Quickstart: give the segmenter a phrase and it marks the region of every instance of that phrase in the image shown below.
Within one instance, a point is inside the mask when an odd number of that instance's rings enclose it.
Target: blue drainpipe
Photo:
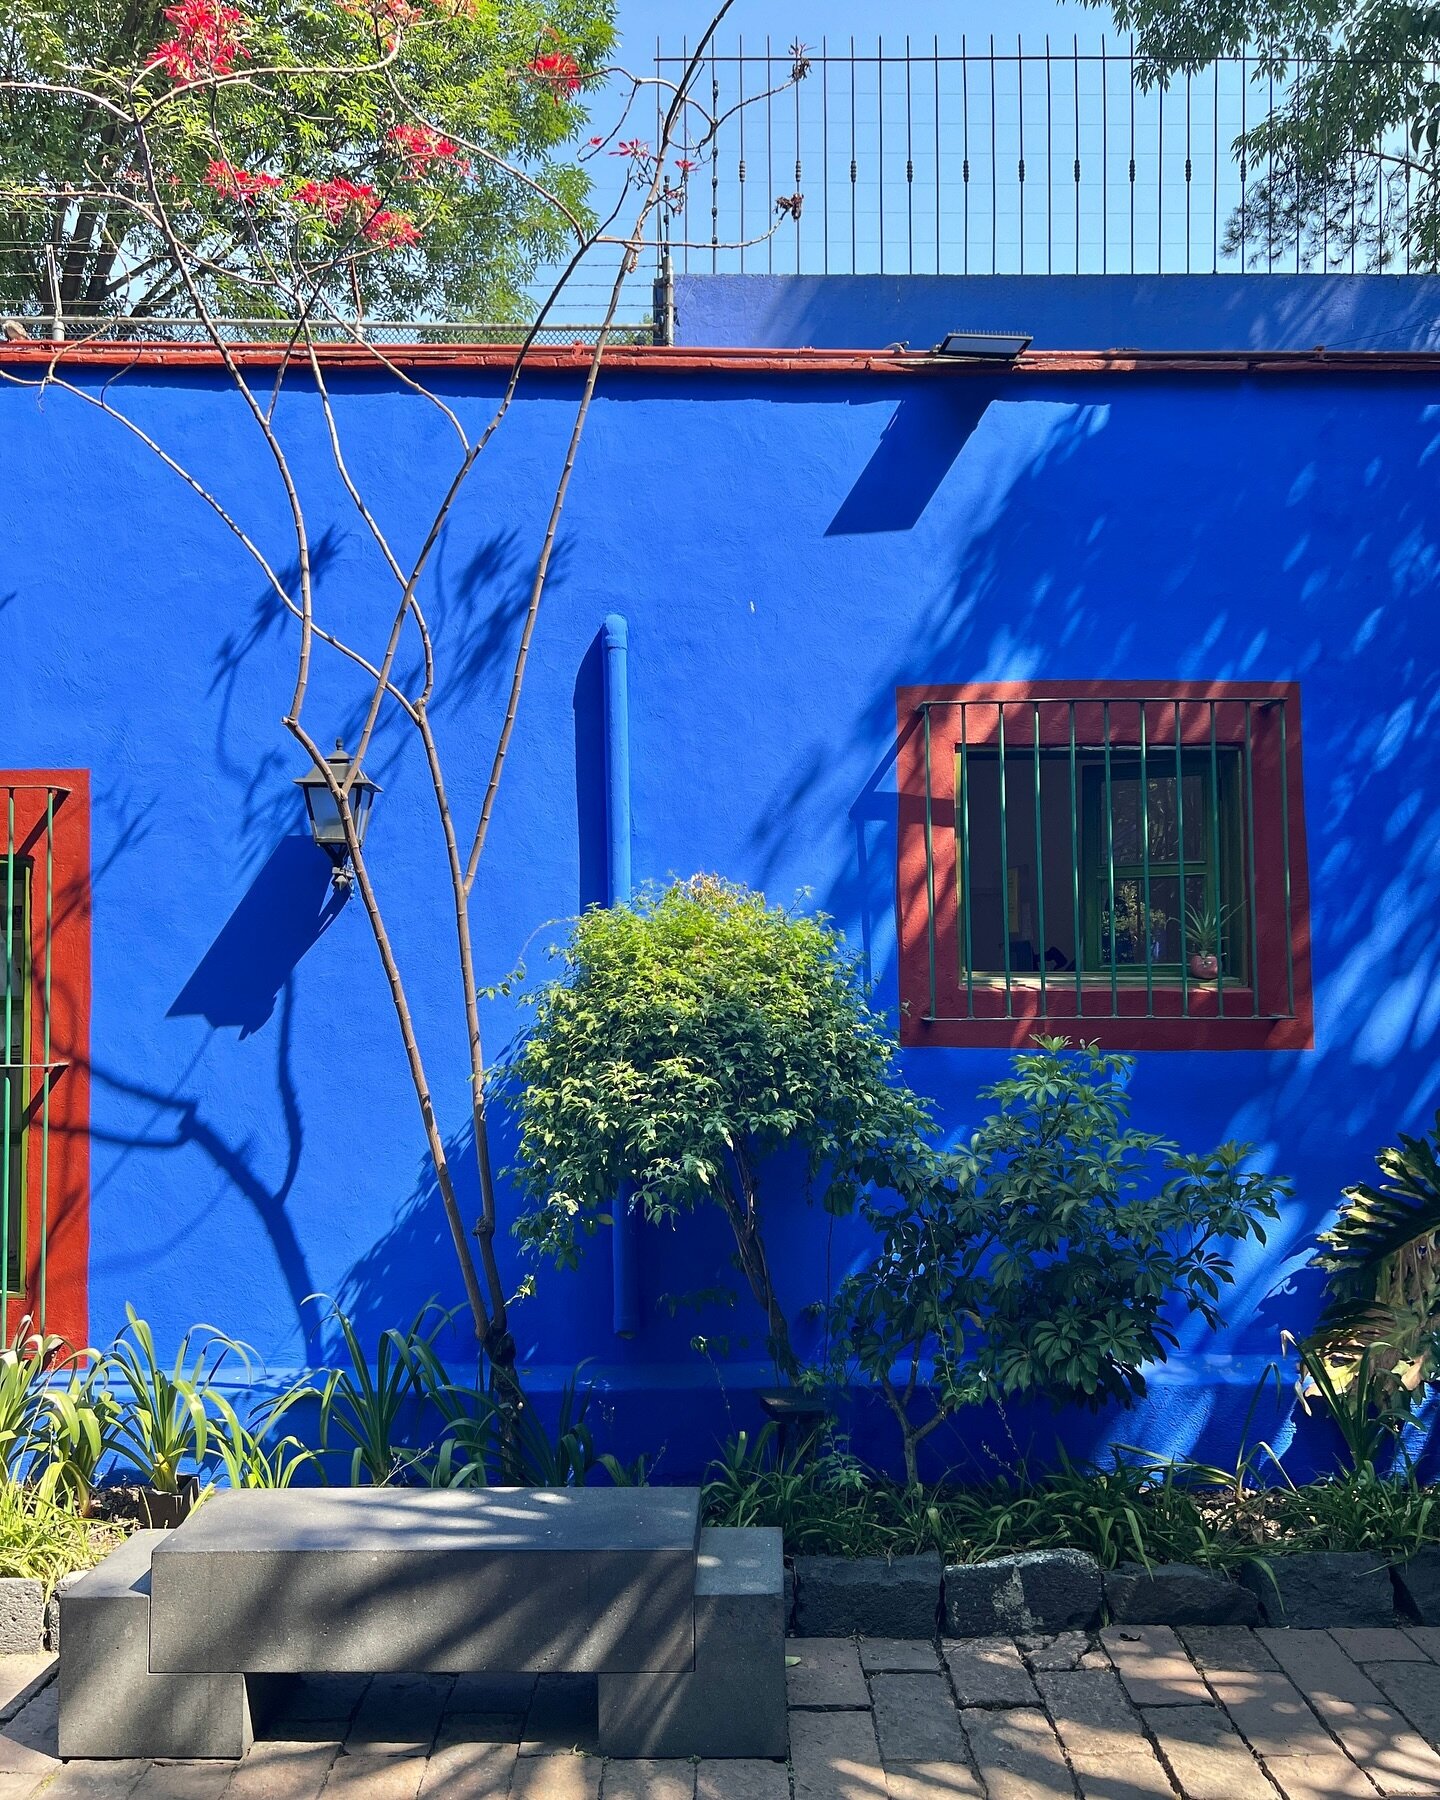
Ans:
[[[628,625],[623,615],[610,614],[603,625],[606,771],[607,897],[610,906],[627,903],[632,897],[632,843],[628,676]],[[629,1208],[629,1191],[623,1187],[616,1200],[612,1238],[613,1330],[617,1336],[632,1337],[639,1331],[639,1216]]]

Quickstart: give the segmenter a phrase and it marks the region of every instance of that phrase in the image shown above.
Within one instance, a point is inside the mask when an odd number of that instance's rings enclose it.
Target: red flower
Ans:
[[[401,248],[417,242],[421,235],[420,229],[412,217],[404,213],[388,210],[379,210],[363,226],[363,235],[367,240],[387,249]]]
[[[457,145],[426,124],[401,124],[391,128],[386,136],[404,158],[406,179],[419,180],[437,163],[449,159],[458,172],[468,172],[470,163],[460,156]]]
[[[378,197],[372,186],[354,183],[343,177],[338,177],[326,182],[306,181],[296,189],[293,198],[299,203],[315,207],[323,212],[328,222],[334,225],[342,224],[352,211],[368,214],[372,213]]]
[[[621,140],[611,155],[628,158],[643,165],[651,160],[651,151],[648,142],[637,138],[632,140]]]
[[[536,55],[527,66],[528,72],[540,83],[550,88],[555,99],[578,92],[582,85],[582,78],[578,64],[573,56],[565,52],[558,51]]]
[[[265,193],[281,186],[281,178],[267,173],[242,170],[225,160],[212,160],[208,165],[205,184],[222,197],[252,204]]]
[[[177,4],[166,8],[163,15],[176,29],[174,36],[158,45],[146,67],[159,67],[175,81],[189,81],[230,74],[238,57],[250,57],[238,38],[241,28],[249,22],[238,8],[215,0],[178,0]]]
[[[682,176],[687,175],[699,166],[697,161],[681,157],[676,159],[675,166],[681,172]]]

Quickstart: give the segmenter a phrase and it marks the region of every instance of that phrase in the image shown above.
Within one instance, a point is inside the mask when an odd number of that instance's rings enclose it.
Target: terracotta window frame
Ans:
[[[13,856],[28,878],[28,1026],[21,1084],[24,1098],[22,1290],[7,1294],[4,1325],[8,1342],[21,1327],[57,1336],[74,1349],[84,1348],[89,1338],[88,1289],[90,1226],[91,811],[89,771],[73,769],[0,769],[0,831],[5,832],[5,860]]]
[[[1313,995],[1300,698],[1298,683],[1163,681],[1014,681],[897,687],[898,911],[900,1041],[904,1046],[1023,1047],[1039,1034],[1062,1035],[1118,1050],[1299,1050],[1313,1047]],[[1240,818],[1245,866],[1247,969],[1243,982],[1205,982],[1171,967],[1165,974],[1132,964],[1117,981],[1114,967],[1007,975],[1003,984],[966,966],[960,900],[965,815],[957,821],[956,768],[962,749],[998,759],[1003,717],[1007,755],[1043,756],[1104,743],[1133,761],[1142,748],[1161,765],[1179,755],[1210,757],[1212,744],[1245,772]]]

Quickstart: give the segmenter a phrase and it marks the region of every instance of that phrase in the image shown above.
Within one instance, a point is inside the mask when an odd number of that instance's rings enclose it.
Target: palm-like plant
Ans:
[[[1398,1145],[1382,1149],[1376,1159],[1382,1180],[1348,1187],[1336,1225],[1320,1237],[1320,1247],[1312,1263],[1327,1274],[1328,1304],[1304,1348],[1322,1359],[1341,1393],[1363,1368],[1365,1377],[1394,1412],[1408,1413],[1415,1395],[1429,1382],[1440,1378],[1440,1116],[1428,1136],[1401,1135]]]

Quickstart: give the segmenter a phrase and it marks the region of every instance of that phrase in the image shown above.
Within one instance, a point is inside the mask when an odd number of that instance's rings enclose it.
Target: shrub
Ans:
[[[1014,1075],[983,1091],[998,1106],[966,1146],[943,1157],[921,1148],[891,1166],[892,1192],[867,1201],[863,1210],[880,1237],[880,1256],[841,1285],[832,1307],[832,1332],[841,1374],[852,1363],[879,1386],[901,1430],[907,1480],[917,1481],[917,1445],[955,1411],[991,1397],[1040,1395],[1056,1403],[1128,1404],[1145,1393],[1144,1364],[1163,1359],[1179,1341],[1166,1313],[1176,1305],[1218,1326],[1220,1289],[1234,1280],[1228,1247],[1251,1237],[1264,1241],[1263,1220],[1274,1218],[1286,1183],[1243,1167],[1248,1148],[1231,1142],[1199,1155],[1184,1154],[1174,1142],[1127,1127],[1129,1058],[1049,1038],[1014,1059]]]
[[[622,1184],[633,1185],[633,1203],[655,1222],[710,1204],[721,1208],[734,1235],[738,1265],[765,1317],[770,1351],[784,1376],[799,1372],[763,1241],[762,1164],[787,1144],[804,1150],[812,1189],[833,1213],[850,1210],[869,1183],[884,1176],[896,1145],[914,1140],[930,1126],[926,1107],[895,1078],[893,1043],[883,1020],[867,1003],[859,973],[840,936],[825,920],[767,904],[763,896],[705,875],[642,896],[634,906],[586,911],[561,954],[565,972],[535,997],[536,1022],[509,1067],[506,1090],[521,1127],[516,1179],[530,1201],[516,1229],[529,1246],[573,1266],[582,1238],[609,1221]]]

